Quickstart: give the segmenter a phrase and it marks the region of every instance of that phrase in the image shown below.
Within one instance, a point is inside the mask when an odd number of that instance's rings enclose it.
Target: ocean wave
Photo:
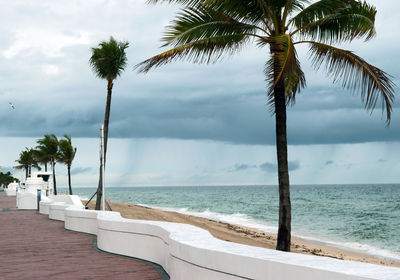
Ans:
[[[140,205],[156,209],[184,214],[204,218],[215,221],[252,228],[270,233],[277,233],[277,226],[269,225],[262,221],[256,220],[245,214],[240,213],[228,214],[224,214],[210,211],[209,209],[201,212],[194,211],[187,208],[181,208],[161,207],[141,204]],[[355,242],[343,242],[331,240],[327,238],[322,238],[311,233],[301,233],[293,231],[292,235],[313,242],[318,243],[346,250],[370,255],[385,259],[389,259],[397,261],[400,261],[400,254],[395,252],[369,245]]]
[[[190,215],[207,219],[220,222],[227,223],[235,225],[248,227],[271,233],[277,233],[277,227],[272,226],[267,224],[265,224],[261,221],[257,221],[245,214],[240,213],[228,214],[224,214],[210,211],[209,209],[205,210],[206,211],[198,212],[194,211],[187,208],[179,208],[161,207],[148,205],[138,204],[140,205],[156,209],[175,212],[187,215]]]
[[[87,201],[90,199],[88,197],[84,196],[82,196],[78,195],[79,199],[82,200]]]

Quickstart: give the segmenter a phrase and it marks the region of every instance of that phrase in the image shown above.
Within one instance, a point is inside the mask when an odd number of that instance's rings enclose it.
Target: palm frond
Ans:
[[[47,135],[43,135],[45,136],[42,138],[37,140],[38,147],[37,145],[35,149],[39,150],[42,155],[51,161],[55,160],[56,159],[59,147],[59,142],[56,136],[57,135],[51,134]]]
[[[273,55],[267,62],[265,66],[265,74],[270,85],[268,95],[270,104],[274,102],[274,97],[273,93],[275,87],[280,80],[283,80],[285,91],[286,102],[294,104],[296,95],[306,84],[305,77],[297,57],[297,53],[290,36],[286,34],[286,35],[271,37],[267,39],[268,43],[270,44],[271,52]]]
[[[293,18],[292,22],[297,29],[291,34],[299,33],[301,38],[331,43],[335,42],[348,41],[358,38],[365,38],[365,40],[371,39],[376,33],[374,25],[375,23],[376,8],[364,2],[337,0],[322,0],[305,9]]]
[[[368,63],[363,59],[350,51],[337,48],[325,44],[314,42],[309,42],[310,46],[310,54],[314,67],[318,70],[324,62],[325,63],[327,72],[333,79],[334,83],[341,83],[342,87],[353,91],[360,90],[362,100],[368,110],[372,111],[375,107],[378,100],[382,100],[382,110],[386,112],[386,118],[388,125],[391,117],[392,104],[394,100],[394,85],[389,76],[385,72],[374,66]]]
[[[288,16],[289,15],[296,11],[300,11],[304,9],[304,4],[309,3],[309,1],[307,0],[287,0],[285,5],[284,10],[282,22],[285,23]]]
[[[231,55],[240,50],[240,49],[251,37],[241,34],[230,34],[228,35],[221,35],[202,39],[178,46],[155,56],[144,61],[135,66],[139,72],[147,72],[151,69],[168,63],[174,60],[186,59],[189,61],[196,63],[214,63],[220,60],[224,53]]]
[[[71,165],[73,160],[74,160],[76,154],[77,148],[73,147],[72,144],[71,137],[67,135],[64,135],[64,139],[59,140],[59,151],[57,156],[57,160],[69,166]]]
[[[224,14],[233,18],[238,21],[249,24],[265,23],[266,18],[265,16],[267,12],[260,8],[260,4],[253,0],[206,0],[202,6],[216,11]]]
[[[296,15],[290,20],[294,25],[300,28],[309,24],[316,21],[320,20],[333,13],[337,10],[345,7],[346,1],[342,0],[320,0],[303,9]]]
[[[183,5],[188,7],[197,6],[201,4],[207,0],[147,0],[147,3],[150,4],[167,3],[174,3]]]
[[[222,35],[243,34],[256,34],[258,26],[242,23],[223,13],[203,7],[198,7],[196,8],[188,8],[179,13],[176,20],[173,21],[172,24],[167,27],[167,30],[162,40],[167,43],[163,46],[172,45],[177,46],[195,41]]]

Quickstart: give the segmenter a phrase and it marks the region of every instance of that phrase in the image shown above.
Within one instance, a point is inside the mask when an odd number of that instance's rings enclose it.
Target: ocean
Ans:
[[[373,184],[369,185],[291,185],[292,216],[292,234],[307,239],[357,251],[392,259],[400,260],[400,184]],[[199,216],[215,220],[251,227],[270,232],[276,232],[278,220],[278,191],[277,186],[198,186],[194,187],[140,187],[106,188],[106,200],[137,204]],[[74,193],[87,200],[96,190],[91,188],[73,188]]]

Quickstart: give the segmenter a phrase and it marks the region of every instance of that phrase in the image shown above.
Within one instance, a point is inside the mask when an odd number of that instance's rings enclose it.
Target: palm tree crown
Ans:
[[[39,144],[36,148],[42,152],[45,156],[45,157],[49,159],[52,168],[53,176],[54,194],[57,195],[56,181],[55,172],[55,165],[58,157],[59,143],[59,142],[57,138],[54,134],[43,135],[45,136],[41,139],[38,139],[37,142]]]
[[[334,82],[341,84],[343,88],[360,91],[362,100],[367,110],[373,110],[380,99],[388,125],[391,118],[392,104],[394,100],[394,85],[387,74],[350,51],[331,45],[335,43],[351,42],[355,39],[369,40],[375,36],[375,22],[376,8],[365,2],[354,0],[321,0],[317,1],[301,0],[149,0],[150,3],[168,2],[182,4],[183,8],[169,26],[162,40],[170,49],[146,60],[138,65],[139,71],[144,72],[175,60],[185,59],[197,63],[211,63],[219,61],[226,54],[233,54],[243,49],[247,43],[254,42],[260,47],[268,47],[270,53],[265,62],[265,75],[269,85],[268,98],[275,114],[276,126],[276,141],[278,168],[279,194],[279,223],[277,243],[277,249],[290,252],[291,232],[291,210],[287,142],[287,104],[295,102],[296,94],[306,86],[305,75],[301,68],[296,51],[297,45],[303,44],[308,45],[311,60],[316,70],[323,66]]]
[[[331,46],[334,43],[348,42],[362,37],[367,41],[375,36],[375,21],[376,9],[367,3],[354,0],[321,0],[308,5],[310,0],[149,0],[150,3],[173,2],[186,5],[168,28],[162,39],[171,49],[149,59],[138,65],[140,71],[144,72],[172,61],[184,58],[197,63],[209,63],[219,61],[224,53],[233,54],[242,49],[246,43],[254,42],[260,47],[269,46],[271,55],[265,65],[265,72],[270,86],[269,95],[270,102],[274,101],[273,90],[281,78],[284,84],[285,95],[287,102],[294,102],[296,94],[307,84],[296,53],[296,46],[300,44],[308,44],[314,68],[318,69],[324,64],[328,74],[345,88],[353,90],[359,89],[366,108],[372,110],[380,98],[386,113],[386,120],[390,121],[392,104],[394,99],[393,83],[385,72],[371,65],[350,51]]]
[[[66,165],[67,165],[68,175],[69,190],[69,194],[72,195],[71,176],[71,166],[76,154],[77,148],[72,146],[71,137],[67,135],[64,135],[64,139],[59,140],[59,147],[58,156],[57,160],[62,163]]]
[[[127,63],[127,59],[125,49],[128,48],[129,44],[128,42],[118,42],[111,36],[109,41],[104,41],[100,42],[97,48],[92,48],[92,55],[90,58],[89,62],[93,70],[98,77],[102,79],[106,79],[107,81],[111,82],[121,75],[125,68]]]
[[[38,163],[43,164],[44,164],[46,173],[47,171],[47,165],[50,161],[50,159],[46,151],[43,146],[39,146],[33,151],[34,155],[34,156]]]
[[[39,170],[40,170],[40,167],[36,158],[35,157],[35,152],[37,152],[33,149],[29,148],[26,147],[20,154],[18,159],[15,161],[19,164],[13,168],[20,169],[25,169],[25,174],[26,178],[30,176],[31,174],[31,168],[33,167]]]
[[[59,147],[58,156],[57,160],[62,163],[65,164],[70,167],[71,166],[73,161],[76,154],[77,148],[72,146],[71,137],[67,135],[64,135],[64,139],[60,139],[59,142]]]

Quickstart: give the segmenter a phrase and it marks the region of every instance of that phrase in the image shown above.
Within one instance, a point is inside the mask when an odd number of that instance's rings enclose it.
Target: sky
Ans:
[[[173,63],[140,75],[133,69],[136,64],[164,50],[160,41],[163,31],[180,7],[176,5],[147,5],[143,0],[40,0],[0,0],[2,7],[0,11],[0,168],[6,171],[11,170],[19,177],[23,174],[12,169],[19,154],[26,147],[34,147],[37,139],[45,134],[70,135],[78,151],[73,166],[73,186],[95,187],[98,179],[99,129],[103,121],[106,95],[106,82],[95,77],[88,63],[92,47],[112,36],[121,41],[129,41],[127,70],[115,81],[112,101],[106,181],[107,186],[276,184],[277,180],[274,121],[267,103],[265,78],[263,72],[264,63],[268,57],[268,49],[262,49],[250,44],[237,55],[225,57],[220,63],[209,65],[197,65],[186,62]],[[288,109],[289,166],[292,184],[400,183],[400,114],[399,87],[395,88],[397,98],[394,104],[391,124],[387,128],[379,104],[372,114],[365,111],[359,95],[351,93],[332,83],[324,71],[314,72],[306,48],[299,48],[298,53],[307,81],[307,87],[297,96],[296,104]],[[340,47],[352,50],[370,63],[389,73],[396,84],[400,85],[399,59],[396,54],[400,39],[398,28],[400,24],[400,3],[395,0],[369,0],[378,10],[376,22],[377,36],[367,43],[361,40]],[[58,163],[56,171],[60,186],[67,185],[66,167]],[[14,103],[15,109],[10,108],[9,102]]]

